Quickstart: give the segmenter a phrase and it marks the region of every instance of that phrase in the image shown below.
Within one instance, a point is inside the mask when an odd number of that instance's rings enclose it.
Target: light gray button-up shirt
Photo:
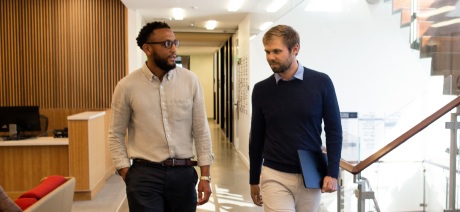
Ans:
[[[109,147],[115,167],[119,169],[130,166],[130,158],[139,158],[156,162],[160,162],[168,158],[176,158],[181,159],[194,158],[193,146],[194,142],[199,166],[211,165],[213,161],[210,132],[205,111],[203,92],[198,79],[194,73],[186,69],[179,67],[168,72],[161,81],[151,73],[145,63],[142,68],[124,77],[117,85],[114,91],[111,107],[111,123],[109,133]],[[128,130],[128,143],[125,142],[126,130]]]

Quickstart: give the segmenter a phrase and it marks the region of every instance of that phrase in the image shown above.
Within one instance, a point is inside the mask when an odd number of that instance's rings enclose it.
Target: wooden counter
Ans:
[[[90,111],[68,116],[68,132],[69,138],[40,137],[32,139],[12,141],[0,141],[0,184],[11,198],[15,199],[23,193],[35,187],[39,183],[42,178],[52,175],[73,176],[76,180],[74,200],[90,200],[95,196],[105,183],[105,180],[114,173],[114,168],[108,153],[107,133],[110,117],[107,116],[105,111]]]
[[[105,111],[97,111],[95,112],[85,112],[68,117],[69,149],[69,159],[70,175],[76,178],[75,192],[74,199],[77,200],[89,200],[93,198],[96,193],[100,190],[105,183],[106,177],[106,171],[110,172],[110,168],[106,168],[106,141],[107,133],[105,121]],[[112,175],[115,172],[111,171]]]
[[[69,140],[66,138],[40,137],[31,139],[12,141],[0,141],[0,184],[11,198],[15,199],[20,196],[23,192],[35,187],[40,181],[44,177],[51,175],[56,175],[69,176],[69,159],[68,148]]]

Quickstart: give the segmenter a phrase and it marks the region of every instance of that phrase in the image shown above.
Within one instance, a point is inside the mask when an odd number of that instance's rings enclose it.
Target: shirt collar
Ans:
[[[143,73],[149,81],[150,80],[157,79],[158,77],[154,75],[153,74],[149,69],[146,64],[145,62],[144,65],[142,67],[142,71]],[[177,68],[177,65],[176,68],[175,68],[171,70],[165,75],[163,79],[167,79],[169,82],[173,76]]]
[[[292,78],[287,81],[289,81],[293,80],[295,78],[301,80],[303,80],[303,77],[304,69],[300,62],[297,61],[298,65],[298,68],[296,72]],[[275,73],[274,75],[276,80],[277,85],[278,84],[279,80],[283,80],[281,76],[280,77],[279,73]]]

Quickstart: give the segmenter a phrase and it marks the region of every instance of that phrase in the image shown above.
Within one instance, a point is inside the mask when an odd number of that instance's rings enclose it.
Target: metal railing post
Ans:
[[[451,122],[447,122],[446,125],[446,129],[450,129],[451,131],[451,135],[450,149],[449,151],[450,155],[450,159],[449,182],[449,189],[448,196],[449,194],[448,209],[444,211],[447,212],[460,211],[455,209],[456,205],[456,178],[457,172],[456,174],[457,166],[457,156],[458,152],[457,141],[457,131],[460,127],[460,125],[458,121],[457,123],[457,118],[459,114],[459,113],[452,113],[451,116]],[[459,108],[457,106],[457,112],[458,112]]]
[[[339,168],[338,186],[337,189],[337,212],[343,212],[344,210],[344,198],[345,200],[343,189],[342,190],[343,182],[343,169]]]
[[[368,199],[372,199],[374,203],[375,211],[380,212],[380,209],[377,201],[375,195],[374,191],[372,191],[369,181],[365,178],[364,177],[360,177],[360,179],[357,179],[355,174],[354,183],[358,184],[358,188],[355,191],[355,195],[358,199],[358,212],[365,212],[365,200]],[[369,190],[370,191],[366,191],[366,183]]]
[[[355,196],[356,196],[358,200],[357,204],[358,204],[357,212],[365,212],[365,198],[363,198],[363,193],[366,189],[366,185],[364,181],[360,179],[360,173],[359,176],[355,175],[354,178],[354,182],[358,185],[356,190],[355,191]]]

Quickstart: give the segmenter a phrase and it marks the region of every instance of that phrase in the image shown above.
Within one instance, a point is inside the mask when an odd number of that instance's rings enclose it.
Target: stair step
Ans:
[[[459,0],[441,0],[443,1],[437,0],[428,0],[424,1],[419,1],[419,7],[417,13],[419,17],[416,19],[419,21],[428,21],[437,22],[451,19],[453,17],[445,17],[445,14],[442,13],[440,14],[428,17],[422,17],[424,13],[435,10],[442,7],[449,6],[454,6]],[[411,6],[411,0],[393,0],[393,13],[401,12],[401,26],[405,26],[409,25],[412,19]]]
[[[460,53],[452,53],[434,52],[436,53],[432,53],[432,67],[431,69],[433,74],[439,75],[443,74],[443,76],[446,72],[448,73],[452,70],[460,70]]]
[[[403,8],[401,12],[401,26],[409,26],[412,20],[412,16],[410,8]],[[432,17],[418,17],[417,20],[420,21],[434,21],[436,20],[432,20],[433,15]],[[430,8],[428,9],[419,10],[419,14],[426,12],[432,11],[436,9]]]
[[[422,61],[428,61],[425,66],[431,67],[431,75],[438,75],[446,77],[444,84],[444,94],[455,95],[460,95],[460,23],[452,24],[445,26],[436,26],[440,23],[456,18],[458,16],[452,16],[452,12],[444,12],[435,15],[428,13],[442,7],[449,6],[455,6],[460,0],[419,0],[417,7],[417,35],[420,39],[419,49],[418,53]],[[412,21],[412,0],[392,0],[392,14],[400,13],[400,26],[411,30],[410,26]]]
[[[421,45],[420,52],[422,54],[430,54],[435,52],[448,53],[450,52],[455,53],[460,53],[460,37],[435,36],[422,36],[420,40],[420,47]]]
[[[426,9],[435,8],[439,7],[439,4],[446,5],[450,5],[445,3],[448,2],[456,2],[456,0],[438,1],[440,0],[421,0],[423,1],[419,1],[418,8],[419,10]],[[411,5],[411,0],[393,0],[393,12],[395,12],[403,9],[404,8],[409,8],[409,12],[410,11]]]

